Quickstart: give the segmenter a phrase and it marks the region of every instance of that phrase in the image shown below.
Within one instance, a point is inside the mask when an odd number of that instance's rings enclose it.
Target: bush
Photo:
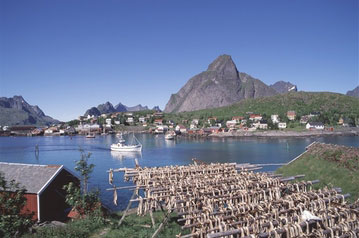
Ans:
[[[24,188],[20,188],[19,184],[13,180],[9,182],[6,181],[4,176],[0,172],[0,215],[0,237],[17,237],[25,232],[31,227],[33,223],[32,218],[34,213],[19,214],[22,210],[26,203],[26,199],[24,195],[26,191]]]

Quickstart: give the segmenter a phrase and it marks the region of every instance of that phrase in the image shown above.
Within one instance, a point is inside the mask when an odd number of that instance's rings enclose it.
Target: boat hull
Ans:
[[[113,144],[112,146],[111,144],[111,150],[114,151],[132,152],[138,151],[136,152],[142,151],[142,145],[128,146],[118,146],[117,144]]]

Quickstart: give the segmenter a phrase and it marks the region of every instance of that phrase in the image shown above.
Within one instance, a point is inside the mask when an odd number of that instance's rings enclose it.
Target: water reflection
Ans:
[[[125,159],[131,159],[142,158],[142,153],[138,151],[136,152],[125,152],[115,151],[111,151],[111,154],[112,158],[116,159],[121,161]]]

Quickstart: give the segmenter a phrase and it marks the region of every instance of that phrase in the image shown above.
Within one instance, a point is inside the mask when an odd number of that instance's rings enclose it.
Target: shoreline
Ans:
[[[265,131],[256,131],[250,132],[246,131],[228,132],[221,132],[216,134],[212,134],[207,137],[217,138],[232,137],[238,138],[236,137],[274,137],[278,138],[293,137],[310,137],[333,136],[359,136],[359,128],[351,128],[349,129],[334,131],[325,131],[320,130],[312,131],[279,131],[275,130]]]

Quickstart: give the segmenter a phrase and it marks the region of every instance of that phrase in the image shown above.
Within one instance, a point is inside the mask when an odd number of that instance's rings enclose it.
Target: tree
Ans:
[[[29,212],[25,213],[20,213],[23,209],[26,203],[26,199],[25,195],[26,189],[20,187],[18,183],[13,180],[9,182],[6,181],[4,175],[0,172],[0,215],[0,237],[17,237],[19,236],[28,230],[28,228],[32,226],[33,222],[32,218],[34,214]]]
[[[81,155],[81,159],[77,161],[76,162],[75,170],[81,173],[83,185],[83,193],[86,194],[87,194],[88,180],[90,178],[90,174],[91,174],[93,170],[95,165],[94,164],[90,164],[89,165],[88,160],[91,156],[91,154],[90,152],[86,153],[85,152],[84,150],[80,148]]]

